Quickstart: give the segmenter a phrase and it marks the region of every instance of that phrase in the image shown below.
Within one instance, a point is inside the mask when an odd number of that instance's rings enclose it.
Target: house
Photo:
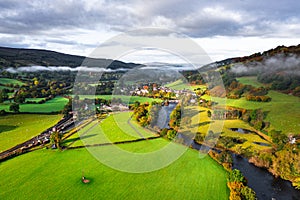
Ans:
[[[295,144],[296,143],[296,139],[297,138],[293,137],[293,135],[289,135],[288,137],[290,145],[291,144]]]

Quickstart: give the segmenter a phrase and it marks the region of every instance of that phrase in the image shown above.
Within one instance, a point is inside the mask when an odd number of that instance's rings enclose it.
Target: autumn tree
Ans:
[[[54,146],[60,150],[62,149],[62,144],[61,146],[62,140],[62,136],[58,131],[54,131],[50,136],[50,144],[52,145],[56,145]]]

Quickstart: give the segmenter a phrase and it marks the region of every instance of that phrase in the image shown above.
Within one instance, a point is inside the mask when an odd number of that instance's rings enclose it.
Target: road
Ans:
[[[0,153],[0,162],[9,158],[12,157],[16,156],[20,154],[28,151],[33,148],[50,142],[50,137],[51,133],[55,130],[59,131],[63,133],[75,126],[72,116],[70,116],[62,119],[55,125],[49,128],[38,135],[32,138],[5,151]]]

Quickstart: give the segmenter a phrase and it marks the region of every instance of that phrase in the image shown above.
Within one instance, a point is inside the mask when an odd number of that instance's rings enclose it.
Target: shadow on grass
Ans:
[[[3,132],[10,131],[15,129],[19,126],[4,125],[0,125],[0,133]]]
[[[196,116],[194,115],[198,115],[202,112],[205,112],[205,110],[198,110],[194,108],[186,108],[184,111],[184,116],[191,117]]]
[[[206,121],[204,122],[198,123],[190,126],[190,128],[193,128],[207,125],[208,124],[214,123],[214,121]]]
[[[86,135],[81,137],[71,138],[73,139],[68,139],[64,140],[64,143],[74,142],[79,140],[88,138],[96,136],[98,134],[93,134],[91,135]]]

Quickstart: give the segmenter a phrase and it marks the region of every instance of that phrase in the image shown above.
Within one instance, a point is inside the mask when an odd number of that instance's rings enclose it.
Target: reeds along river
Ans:
[[[300,190],[295,189],[290,182],[279,178],[274,177],[271,173],[264,169],[257,167],[250,163],[249,163],[247,159],[235,154],[232,154],[233,158],[233,168],[241,171],[246,178],[248,182],[248,186],[252,188],[256,193],[258,200],[300,200]],[[165,121],[161,123],[164,126],[160,128],[166,128],[169,121],[169,116],[173,109],[175,108],[176,104],[170,104],[167,106],[162,106],[160,114],[164,115],[159,119],[165,119]],[[201,146],[193,141],[184,141],[184,143],[189,144],[195,149],[200,150]],[[179,137],[185,140],[190,140],[189,136],[185,138],[183,134],[177,137]]]

